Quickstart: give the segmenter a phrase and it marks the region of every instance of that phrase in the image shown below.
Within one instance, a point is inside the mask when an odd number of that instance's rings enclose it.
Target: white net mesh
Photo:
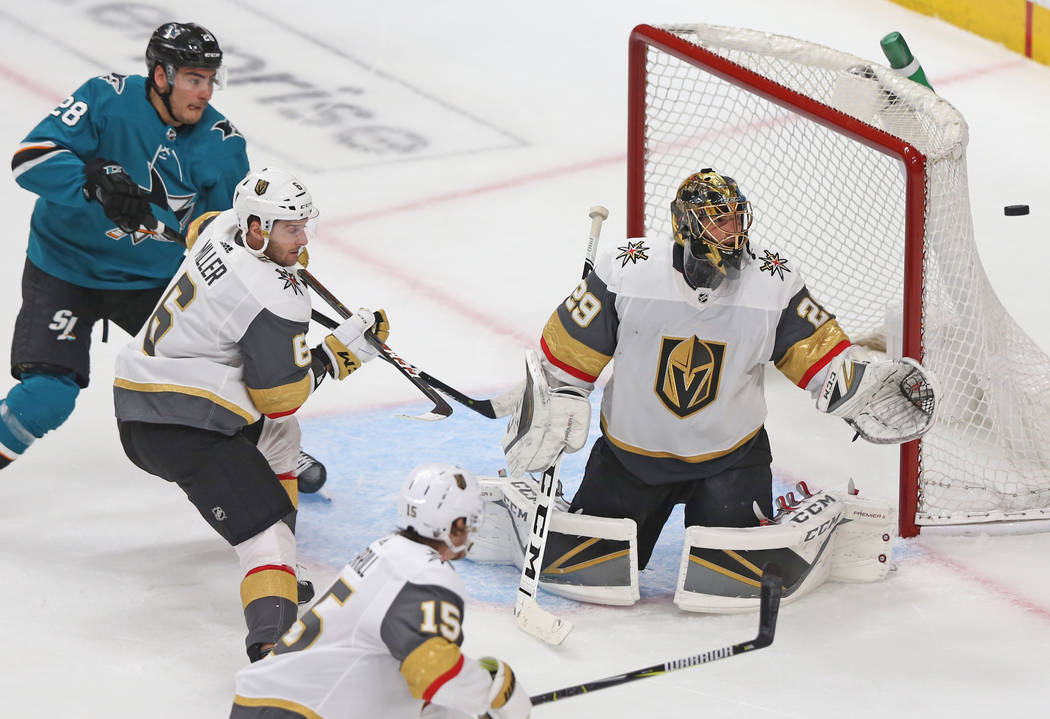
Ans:
[[[1050,517],[1050,361],[1007,314],[989,285],[974,244],[965,162],[966,122],[950,104],[884,66],[807,42],[760,32],[691,24],[661,29],[790,89],[906,141],[927,156],[922,306],[923,362],[939,380],[941,396],[937,426],[921,442],[917,524],[945,524]],[[646,59],[644,206],[646,234],[670,234],[669,203],[682,179],[706,166],[734,177],[752,202],[755,217],[752,238],[780,248],[800,266],[814,295],[835,314],[850,337],[888,337],[891,353],[900,334],[905,246],[905,178],[903,162],[716,76],[698,65],[649,46]]]

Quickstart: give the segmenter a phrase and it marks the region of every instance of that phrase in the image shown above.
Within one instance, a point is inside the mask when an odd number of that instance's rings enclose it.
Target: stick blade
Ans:
[[[402,418],[413,420],[432,422],[442,420],[450,416],[451,412],[445,413],[441,412],[430,411],[419,415],[410,415],[399,413],[398,416]]]
[[[514,611],[515,621],[518,627],[527,633],[551,645],[558,645],[563,641],[573,628],[572,623],[557,616],[545,610],[539,606],[535,599],[521,599],[516,603]]]
[[[774,562],[769,562],[764,566],[761,581],[761,596],[759,628],[759,632],[756,642],[757,646],[767,646],[772,643],[774,637],[779,607],[783,590],[782,577],[782,572],[778,564]]]

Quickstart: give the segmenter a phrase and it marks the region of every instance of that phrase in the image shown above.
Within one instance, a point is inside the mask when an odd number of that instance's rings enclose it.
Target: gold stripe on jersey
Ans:
[[[617,447],[633,454],[649,457],[674,459],[689,463],[701,463],[724,456],[736,450],[754,437],[762,429],[761,425],[753,431],[749,433],[732,446],[726,449],[695,455],[684,456],[665,451],[652,451],[637,447],[617,439],[609,433],[605,416],[602,414],[600,420],[603,433],[608,440]]]
[[[557,365],[573,374],[583,373],[591,381],[595,380],[606,365],[611,361],[612,357],[592,349],[572,336],[565,328],[556,310],[548,320],[541,335],[551,360]],[[577,372],[573,373],[574,368]]]
[[[295,575],[287,569],[274,567],[254,571],[243,578],[240,589],[241,590],[242,608],[246,608],[251,602],[266,597],[280,597],[290,600],[293,604],[297,604],[298,598],[298,587]]]
[[[629,549],[621,550],[568,566],[561,566],[574,556],[597,543],[602,538],[589,538],[553,561],[541,573],[551,575],[564,575],[629,555]]]
[[[434,637],[425,641],[413,650],[402,662],[400,670],[406,681],[411,695],[420,700],[434,682],[440,679],[454,669],[461,660],[461,652],[459,646],[442,637]]]
[[[272,388],[260,389],[247,388],[249,394],[255,405],[263,414],[270,415],[288,414],[299,408],[309,396],[313,388],[310,372],[306,372],[300,380]]]
[[[186,235],[186,243],[187,249],[191,249],[195,243],[200,233],[207,224],[209,220],[221,214],[219,211],[212,211],[203,214],[192,221],[187,230]]]
[[[843,342],[848,344],[849,339],[836,320],[831,318],[810,335],[792,345],[785,353],[782,359],[776,364],[777,368],[794,383],[804,388],[803,379],[807,382],[815,373],[811,371],[820,361],[824,359]]]
[[[113,386],[137,392],[152,393],[170,392],[203,398],[231,412],[244,419],[249,424],[256,421],[255,415],[230,401],[201,388],[162,383],[142,383],[120,378],[115,378]]]
[[[284,699],[272,697],[258,698],[243,697],[235,694],[234,703],[239,706],[251,708],[256,707],[269,707],[282,709],[299,714],[306,719],[325,719],[306,706]]]

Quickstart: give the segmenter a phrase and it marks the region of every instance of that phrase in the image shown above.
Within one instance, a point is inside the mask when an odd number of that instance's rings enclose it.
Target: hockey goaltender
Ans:
[[[613,372],[602,399],[599,437],[594,442],[580,487],[570,504],[555,496],[539,572],[545,590],[583,601],[627,606],[639,598],[638,579],[675,504],[685,504],[686,532],[674,602],[684,610],[729,613],[758,607],[761,567],[770,560],[782,566],[785,602],[803,595],[828,580],[873,581],[883,578],[891,565],[894,506],[860,497],[854,489],[810,492],[804,482],[773,505],[770,445],[765,429],[764,366],[771,362],[795,384],[811,393],[819,411],[841,417],[863,438],[874,443],[901,443],[922,436],[934,423],[935,383],[929,372],[911,358],[893,359],[852,344],[832,314],[812,297],[797,268],[780,251],[751,240],[752,207],[733,178],[705,168],[683,180],[670,205],[673,237],[633,238],[614,252],[602,252],[594,269],[557,308],[543,329],[539,352],[526,352],[526,381],[503,442],[511,477],[481,480],[488,499],[485,522],[470,559],[523,564],[538,484],[526,474],[557,469],[562,454],[583,448],[590,423],[589,394],[603,368],[612,360]]]

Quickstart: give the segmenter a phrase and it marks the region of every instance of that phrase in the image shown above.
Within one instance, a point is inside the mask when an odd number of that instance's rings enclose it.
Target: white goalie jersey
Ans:
[[[394,534],[374,542],[343,569],[331,587],[276,645],[273,654],[237,672],[233,717],[271,716],[253,712],[262,707],[286,709],[298,715],[328,719],[355,717],[418,718],[425,704],[430,704],[426,716],[467,717],[485,712],[492,678],[479,664],[461,655],[464,585],[452,566],[427,546]]]
[[[764,366],[771,362],[794,383],[811,391],[820,385],[829,362],[851,344],[833,316],[812,298],[794,264],[779,252],[754,245],[740,275],[712,290],[690,288],[679,271],[682,249],[665,237],[631,239],[614,252],[603,252],[594,270],[551,316],[542,333],[541,346],[546,360],[561,380],[589,387],[610,360],[614,360],[614,375],[604,391],[601,409],[601,429],[626,467],[650,483],[664,483],[695,476],[696,465],[725,456],[757,435],[765,422]]]
[[[293,268],[284,267],[248,251],[238,240],[236,215],[231,211],[204,215],[191,225],[186,257],[154,312],[135,338],[119,354],[115,370],[115,409],[119,420],[182,424],[229,434],[265,415],[278,418],[296,411],[314,389],[316,372],[310,371],[314,356],[305,341],[312,309],[308,292]]]

